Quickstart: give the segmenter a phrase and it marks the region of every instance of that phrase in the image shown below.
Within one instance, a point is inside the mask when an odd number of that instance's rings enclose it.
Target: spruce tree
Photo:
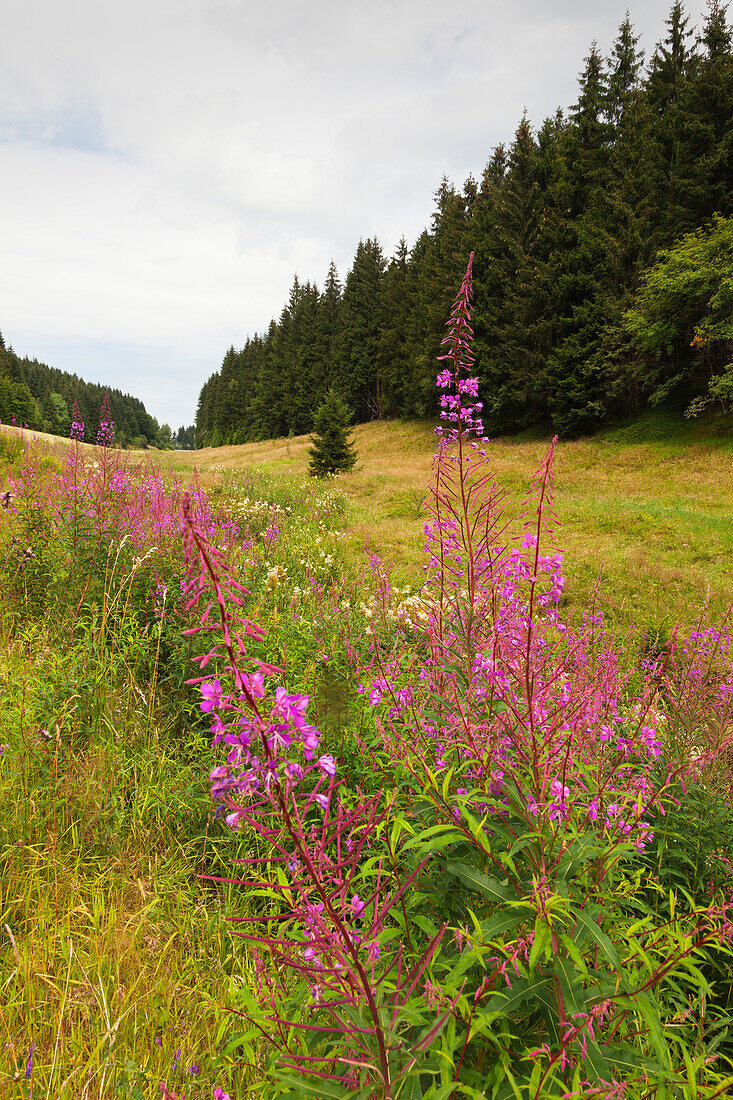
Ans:
[[[655,220],[658,226],[654,242],[656,248],[669,243],[691,225],[681,197],[681,162],[687,159],[684,148],[689,127],[685,119],[687,108],[685,101],[687,83],[699,60],[694,43],[688,42],[694,35],[681,0],[675,0],[666,21],[667,35],[657,46],[651,62],[646,91],[652,122],[652,131],[656,149],[656,189]]]
[[[680,228],[691,229],[708,220],[715,212],[728,215],[733,211],[733,151],[733,71],[732,32],[726,18],[726,7],[717,0],[710,0],[699,41],[701,52],[684,88],[682,97],[681,142],[679,161],[679,194],[686,216]]]
[[[351,433],[350,424],[351,412],[341,397],[332,388],[314,415],[314,434],[311,438],[313,444],[309,449],[310,458],[309,471],[310,476],[323,477],[340,472],[347,472],[352,469],[356,461],[356,454],[354,446],[349,437]]]
[[[412,301],[412,282],[408,246],[403,236],[385,273],[382,291],[383,318],[380,330],[380,349],[379,360],[383,373],[382,386],[384,415],[403,415],[408,407],[406,393],[409,381],[407,366],[408,358],[406,349],[407,329]]]
[[[338,383],[353,407],[359,422],[382,418],[381,376],[379,369],[380,343],[379,338],[382,321],[382,290],[386,263],[380,245],[376,238],[359,241],[352,268],[347,275],[341,303],[340,324],[336,350],[338,361]]]

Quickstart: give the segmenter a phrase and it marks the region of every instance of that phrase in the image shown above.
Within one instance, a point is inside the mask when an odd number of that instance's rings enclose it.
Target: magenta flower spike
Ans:
[[[85,437],[85,426],[76,399],[74,399],[72,411],[72,420],[70,432],[70,438],[84,443]]]
[[[110,408],[108,390],[105,390],[102,406],[100,412],[100,421],[96,439],[97,445],[103,448],[110,448],[114,446],[114,425]]]

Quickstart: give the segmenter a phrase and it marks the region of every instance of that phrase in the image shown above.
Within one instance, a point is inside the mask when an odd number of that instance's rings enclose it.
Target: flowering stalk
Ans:
[[[287,985],[261,972],[259,995],[267,1035],[284,1068],[320,1078],[353,1082],[360,1077],[372,1082],[378,1096],[390,1097],[397,1074],[420,1057],[397,1031],[401,1015],[442,939],[446,925],[442,925],[421,957],[411,961],[402,943],[383,955],[384,933],[403,911],[405,894],[425,867],[425,858],[408,874],[369,854],[388,818],[381,796],[341,798],[333,756],[319,752],[320,732],[306,721],[308,696],[288,693],[283,686],[268,693],[264,678],[280,671],[248,657],[245,637],[262,638],[259,629],[242,615],[242,602],[247,590],[231,576],[221,554],[198,528],[189,499],[184,495],[183,510],[188,570],[188,609],[199,608],[199,623],[185,633],[208,635],[209,649],[195,659],[203,671],[213,662],[219,674],[194,678],[202,693],[201,711],[210,715],[214,743],[228,746],[227,760],[211,772],[212,795],[227,807],[226,822],[233,829],[249,828],[271,854],[251,861],[248,879],[225,879],[260,891],[274,906],[264,914],[234,918],[241,927],[237,934],[268,954],[278,974],[289,973],[306,991],[311,1006],[306,1019],[286,1016]]]
[[[556,440],[552,441],[522,511],[520,534],[507,540],[502,496],[488,470],[476,378],[471,377],[471,257],[451,315],[437,385],[442,394],[438,449],[433,463],[432,520],[426,527],[428,559],[425,595],[433,606],[423,643],[429,656],[416,676],[412,658],[386,657],[375,647],[375,672],[369,693],[386,750],[396,769],[410,775],[415,793],[433,808],[415,842],[418,852],[430,851],[439,835],[443,854],[436,861],[445,879],[473,892],[474,934],[457,932],[464,949],[483,960],[490,929],[501,918],[514,939],[502,945],[489,979],[478,972],[477,1000],[462,1010],[465,1030],[456,1076],[481,1059],[474,1036],[486,1035],[481,1004],[498,1013],[517,983],[536,990],[545,1007],[547,1029],[574,1038],[574,1006],[589,1004],[590,984],[578,964],[577,944],[590,934],[589,970],[599,971],[601,957],[595,930],[613,918],[606,905],[620,874],[652,842],[654,821],[661,819],[687,764],[673,760],[660,775],[662,737],[651,708],[658,689],[659,669],[633,702],[627,695],[628,680],[598,616],[588,616],[581,630],[573,633],[561,622],[562,554],[542,549],[557,525],[552,508],[552,467]],[[563,1043],[551,1055],[548,1071],[564,1071],[570,1063]],[[626,994],[633,1004],[670,972],[660,966],[649,986]],[[499,977],[507,983],[507,994],[484,995]],[[709,935],[725,944],[729,928],[725,921]],[[612,984],[624,981],[621,959],[615,956]],[[685,951],[671,954],[671,969],[685,967]],[[615,1030],[608,1022],[604,1042],[613,1043]]]
[[[104,449],[110,448],[114,446],[114,424],[110,408],[108,390],[105,390],[103,401],[100,412],[100,421],[96,439],[97,446]]]
[[[73,403],[72,416],[72,420],[70,432],[70,438],[80,442],[84,442],[85,436],[85,426],[78,405],[76,398]]]

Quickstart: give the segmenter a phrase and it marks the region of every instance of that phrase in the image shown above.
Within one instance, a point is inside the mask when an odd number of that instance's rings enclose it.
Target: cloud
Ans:
[[[332,256],[344,276],[360,237],[377,235],[390,252],[403,232],[411,242],[429,221],[433,193],[444,172],[458,183],[480,173],[495,143],[510,140],[525,105],[535,123],[575,98],[577,73],[593,37],[608,51],[627,4],[523,0],[513,4],[468,0],[455,11],[437,0],[314,1],[255,4],[247,0],[129,0],[123,5],[87,0],[12,0],[6,6],[0,52],[0,230],[5,260],[0,271],[0,327],[18,350],[80,374],[134,391],[160,420],[191,422],[199,386],[219,364],[226,347],[265,327],[282,309],[294,273],[321,282]],[[663,33],[668,0],[641,0],[631,12],[649,53]]]

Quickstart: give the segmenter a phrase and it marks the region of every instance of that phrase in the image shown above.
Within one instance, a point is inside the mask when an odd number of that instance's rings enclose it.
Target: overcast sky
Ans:
[[[294,272],[321,285],[332,257],[344,278],[360,237],[377,236],[389,255],[403,233],[411,245],[428,222],[442,174],[460,185],[470,173],[478,178],[494,144],[511,139],[524,106],[534,123],[576,99],[578,72],[593,38],[608,53],[627,5],[619,0],[376,0],[2,0],[0,38],[0,329],[17,353],[134,393],[158,419],[176,426],[193,422],[199,387],[218,366],[228,345],[239,346],[281,312]],[[630,14],[649,56],[662,35],[671,0],[636,0]],[[689,9],[698,21],[699,3]]]

